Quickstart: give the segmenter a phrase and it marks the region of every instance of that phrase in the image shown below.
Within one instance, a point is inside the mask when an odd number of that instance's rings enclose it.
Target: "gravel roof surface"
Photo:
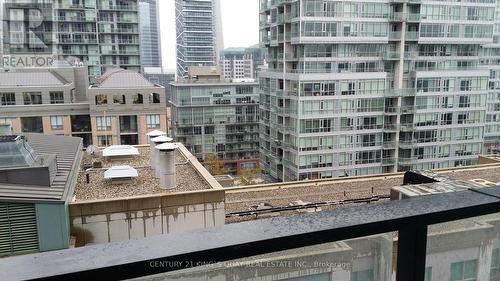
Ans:
[[[466,169],[454,170],[450,171],[438,172],[441,174],[448,176],[453,179],[469,180],[474,179],[482,179],[497,183],[500,182],[500,166],[490,166],[488,167],[481,167]]]
[[[267,203],[275,207],[280,207],[287,206],[293,201],[300,200],[315,203],[329,201],[337,201],[348,199],[368,198],[372,196],[388,196],[392,187],[403,185],[403,175],[381,176],[372,178],[344,180],[335,180],[322,182],[315,184],[305,182],[301,184],[293,183],[281,184],[279,188],[264,188],[261,190],[243,190],[226,192],[226,213],[228,213],[252,210],[252,206],[262,203]],[[500,165],[496,166],[482,167],[437,172],[453,179],[469,180],[474,179],[482,179],[494,182],[500,182]],[[302,214],[297,211],[284,211],[277,213],[259,215],[258,217],[254,216],[230,217],[226,218],[226,222],[230,223],[264,218],[272,216],[288,216]],[[346,204],[337,204],[326,206],[321,206],[321,211],[342,207],[362,205],[368,203],[350,203]],[[380,199],[380,200],[369,204],[376,204],[389,200],[387,199]]]
[[[146,195],[165,193],[170,193],[210,189],[210,187],[205,181],[187,161],[187,160],[178,150],[176,153],[176,188],[168,190],[161,189],[159,186],[159,179],[154,177],[154,171],[149,164],[149,148],[139,148],[140,155],[131,159],[127,159],[108,161],[103,162],[103,169],[94,169],[88,172],[84,171],[80,172],[75,192],[76,201],[81,201],[107,199]],[[121,184],[114,184],[104,179],[104,173],[107,168],[118,165],[128,165],[134,167],[139,172],[139,177],[134,179],[129,182]],[[90,183],[86,184],[86,173],[90,174]]]

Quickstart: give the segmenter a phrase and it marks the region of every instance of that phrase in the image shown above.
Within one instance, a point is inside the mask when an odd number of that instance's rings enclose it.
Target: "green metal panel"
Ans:
[[[18,254],[23,254],[33,252],[37,252],[39,247],[38,242],[37,227],[35,207],[34,204],[21,204],[0,202],[0,256],[4,256]]]
[[[40,251],[48,251],[68,248],[69,244],[69,216],[66,204],[47,204],[37,203],[36,208],[37,222],[38,226],[39,248]]]

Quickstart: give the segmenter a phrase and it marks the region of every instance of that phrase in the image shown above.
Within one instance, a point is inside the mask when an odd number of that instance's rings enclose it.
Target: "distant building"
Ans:
[[[50,135],[61,135],[82,137],[84,147],[93,144],[104,146],[115,144],[147,144],[147,138],[138,135],[154,130],[168,131],[165,91],[164,87],[151,83],[139,74],[133,71],[118,69],[110,70],[93,85],[89,89],[87,69],[83,67],[73,67],[68,65],[47,69],[20,69],[8,72],[0,72],[0,126],[4,127],[2,131],[10,132],[16,134],[32,132]],[[8,125],[10,129],[4,129]]]
[[[88,76],[86,67],[61,66],[56,68],[46,69],[20,69],[8,72],[0,72],[0,112],[1,110],[0,124],[6,124],[11,126],[13,134],[28,133],[43,133],[49,135],[62,135],[79,137],[83,139],[83,145],[86,146],[92,143],[92,128],[90,123],[89,106],[87,101],[86,92],[88,85]]]
[[[148,131],[155,130],[167,131],[167,115],[165,93],[165,88],[151,83],[141,75],[135,72],[119,69],[115,69],[107,72],[98,80],[96,84],[91,86],[88,91],[92,127],[95,128],[94,143],[100,146],[106,146],[112,144],[133,145],[144,144],[148,142],[145,135]]]
[[[170,98],[171,94],[170,93],[170,87],[169,83],[173,81],[175,81],[175,71],[173,72],[164,71],[161,67],[146,67],[143,72],[143,76],[152,83],[155,84],[161,85],[161,86],[165,87],[166,93],[166,97],[167,103]]]
[[[486,0],[479,6],[473,1],[440,2],[438,6],[432,1],[356,1],[352,2],[318,1],[265,1],[260,1],[260,44],[268,50],[268,69],[260,72],[261,101],[261,162],[263,170],[275,178],[285,181],[387,173],[398,171],[433,169],[475,164],[478,156],[486,148],[492,150],[500,144],[500,81],[498,42],[500,15],[496,1]]]
[[[82,142],[80,138],[56,136],[49,136],[37,134],[24,134],[21,135],[0,136],[0,257],[5,256],[64,249],[70,247],[70,228],[68,204],[72,199],[78,176],[78,171],[82,157]]]
[[[258,69],[265,64],[266,60],[266,49],[261,48],[254,46],[247,48],[226,48],[222,53],[220,60],[220,64],[222,73],[225,79],[236,79],[249,78],[256,79],[258,76]]]
[[[159,4],[158,0],[139,0],[139,23],[140,35],[141,57],[141,65],[143,68],[148,67],[162,67],[160,24],[159,15]]]
[[[258,167],[259,127],[258,122],[259,118],[258,107],[259,96],[257,82],[229,82],[222,79],[220,73],[216,67],[196,68],[192,67],[188,75],[188,79],[171,83],[172,89],[172,135],[177,141],[182,143],[201,161],[205,160],[208,155],[213,154],[223,161],[229,173],[238,173],[241,169],[254,168]]]
[[[242,48],[229,48],[224,50],[223,55],[222,53],[220,64],[223,76],[226,79],[243,79],[247,78],[250,79],[256,78],[254,76],[254,63],[252,57],[246,54],[246,49]]]
[[[150,41],[150,36],[141,42],[140,35],[144,30],[139,27],[139,13],[138,0],[126,0],[93,1],[75,0],[45,1],[30,1],[4,0],[4,12],[1,16],[4,21],[3,28],[9,26],[11,30],[4,30],[5,33],[14,34],[23,34],[28,29],[24,24],[22,18],[10,17],[4,19],[2,15],[8,15],[10,10],[16,11],[10,15],[19,15],[28,14],[30,7],[38,8],[41,2],[50,6],[41,25],[44,31],[43,43],[46,48],[35,50],[27,45],[25,41],[16,36],[4,36],[3,49],[3,54],[30,54],[44,52],[56,55],[59,60],[70,58],[76,58],[88,66],[89,75],[92,82],[110,68],[120,67],[139,72],[141,68],[141,44],[148,45]],[[149,25],[154,24],[151,16]],[[142,34],[148,36],[149,32]],[[148,4],[152,1],[145,0]],[[35,34],[40,38],[40,34]],[[147,8],[142,11],[146,12]]]
[[[190,66],[217,66],[221,49],[223,51],[223,38],[221,22],[221,13],[219,0],[175,0],[176,10],[176,27],[177,49],[177,74],[180,78],[186,76]]]
[[[249,47],[245,49],[245,52],[246,56],[252,58],[253,62],[253,72],[254,70],[253,76],[256,80],[258,77],[258,73],[260,68],[261,68],[267,64],[267,49],[265,48],[261,48],[258,44]]]

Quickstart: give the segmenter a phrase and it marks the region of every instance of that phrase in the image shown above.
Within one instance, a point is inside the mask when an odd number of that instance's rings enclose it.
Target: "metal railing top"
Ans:
[[[424,196],[372,205],[359,206],[290,217],[281,217],[231,224],[218,227],[182,233],[156,236],[138,240],[132,240],[22,256],[18,256],[2,259],[0,265],[0,280],[34,280],[38,279],[51,280],[119,280],[140,277],[203,265],[208,261],[219,262],[319,244],[395,231],[399,231],[398,267],[396,280],[412,281],[423,280],[423,273],[425,269],[425,243],[428,225],[500,212],[500,187],[495,187]],[[155,267],[150,265],[158,261],[168,263],[168,267]],[[174,261],[189,261],[189,263],[178,263]]]

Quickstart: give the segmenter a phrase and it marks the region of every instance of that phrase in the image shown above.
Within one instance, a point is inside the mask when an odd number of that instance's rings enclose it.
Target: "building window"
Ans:
[[[13,93],[0,93],[0,97],[1,105],[15,105],[16,103],[15,98],[15,94]]]
[[[160,128],[160,115],[158,114],[154,114],[152,115],[148,115],[146,116],[147,126],[148,129],[153,128]]]
[[[120,144],[123,145],[138,145],[138,135],[136,134],[133,134],[129,135],[121,135],[120,138]]]
[[[354,272],[353,271],[351,280],[354,281],[372,281],[373,279],[373,270],[367,270],[363,271]]]
[[[460,91],[471,91],[471,81],[469,80],[461,80],[460,83]]]
[[[126,104],[125,99],[125,95],[114,95],[113,98],[113,103],[116,104]]]
[[[151,103],[155,104],[160,103],[160,95],[157,93],[151,93],[150,99],[150,103]]]
[[[102,147],[106,147],[107,146],[112,145],[112,136],[110,135],[106,135],[104,136],[97,136],[98,146]]]
[[[462,108],[466,107],[470,107],[470,97],[468,96],[459,96],[459,107]]]
[[[111,126],[112,120],[112,118],[108,116],[106,117],[101,116],[97,116],[96,119],[97,130],[100,131],[110,131],[112,128],[112,124]]]
[[[471,260],[453,263],[451,265],[451,276],[450,281],[476,281],[477,279],[477,259],[473,260]]]
[[[107,96],[105,95],[96,95],[95,98],[95,104],[98,105],[102,105],[107,104]]]
[[[494,249],[492,252],[491,266],[490,273],[490,281],[500,281],[500,249]]]
[[[21,126],[22,132],[24,132],[43,133],[43,126],[42,117],[21,117]]]
[[[3,117],[1,118],[0,119],[0,125],[11,125],[12,123],[12,118],[7,118]]]
[[[24,105],[29,105],[42,104],[42,96],[41,92],[25,92],[24,94],[23,92]]]
[[[62,92],[50,92],[50,103],[53,104],[63,104],[64,102],[64,93]]]
[[[137,116],[133,115],[131,116],[121,116],[119,117],[120,123],[120,132],[123,133],[136,133],[138,132],[137,121]],[[123,138],[122,140],[122,144],[132,144],[130,143],[123,143]]]
[[[54,130],[62,130],[63,128],[63,117],[61,116],[51,116],[50,118],[51,128]]]
[[[138,94],[134,96],[133,100],[133,104],[143,104],[143,96],[142,94]]]

